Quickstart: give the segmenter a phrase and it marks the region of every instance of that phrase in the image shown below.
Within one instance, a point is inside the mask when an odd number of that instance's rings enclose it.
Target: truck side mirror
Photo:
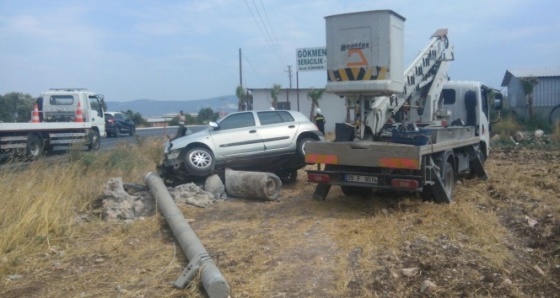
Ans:
[[[502,109],[503,95],[500,93],[496,94],[495,93],[494,100],[494,109],[499,111],[500,110]]]

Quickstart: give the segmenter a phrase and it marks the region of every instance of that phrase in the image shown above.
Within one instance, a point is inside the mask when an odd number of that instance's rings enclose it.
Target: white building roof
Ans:
[[[520,78],[527,77],[560,77],[560,66],[556,67],[545,67],[547,68],[537,67],[515,68],[506,70],[501,86],[504,87],[508,85],[511,78],[513,76]]]

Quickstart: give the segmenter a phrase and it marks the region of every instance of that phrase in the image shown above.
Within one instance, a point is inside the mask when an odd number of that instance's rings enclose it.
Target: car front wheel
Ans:
[[[215,160],[213,155],[211,151],[205,148],[200,147],[198,148],[194,148],[189,150],[185,156],[185,160],[184,163],[185,167],[190,174],[200,176],[209,175],[214,170]]]
[[[310,138],[302,138],[298,143],[297,153],[299,157],[304,158],[305,158],[305,144],[309,142],[314,142],[317,140]]]

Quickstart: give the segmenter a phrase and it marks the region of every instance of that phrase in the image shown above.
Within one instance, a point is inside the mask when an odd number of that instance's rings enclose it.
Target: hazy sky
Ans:
[[[249,88],[270,88],[274,83],[289,87],[288,64],[293,68],[292,87],[296,88],[295,61],[297,48],[325,46],[325,16],[367,10],[390,9],[405,17],[405,66],[426,45],[432,33],[439,28],[449,28],[449,40],[455,45],[455,60],[451,65],[449,73],[453,80],[477,80],[499,89],[507,68],[560,66],[560,0],[482,0],[456,1],[426,0],[420,1],[398,0],[375,1],[341,0],[250,0],[82,1],[46,1],[0,0],[0,94],[16,91],[38,96],[41,91],[55,87],[83,87],[104,94],[107,101],[128,101],[136,99],[177,100],[202,99],[235,94],[239,81],[239,49],[242,49],[243,85]],[[299,72],[299,87],[325,88],[326,72]]]

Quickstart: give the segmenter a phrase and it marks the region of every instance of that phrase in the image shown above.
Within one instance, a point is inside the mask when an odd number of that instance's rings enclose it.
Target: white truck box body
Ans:
[[[342,96],[356,94],[380,96],[386,96],[397,93],[402,93],[404,84],[403,68],[404,38],[404,18],[391,10],[378,10],[327,16],[326,18],[327,63],[328,75],[328,82],[326,86],[326,91]]]

